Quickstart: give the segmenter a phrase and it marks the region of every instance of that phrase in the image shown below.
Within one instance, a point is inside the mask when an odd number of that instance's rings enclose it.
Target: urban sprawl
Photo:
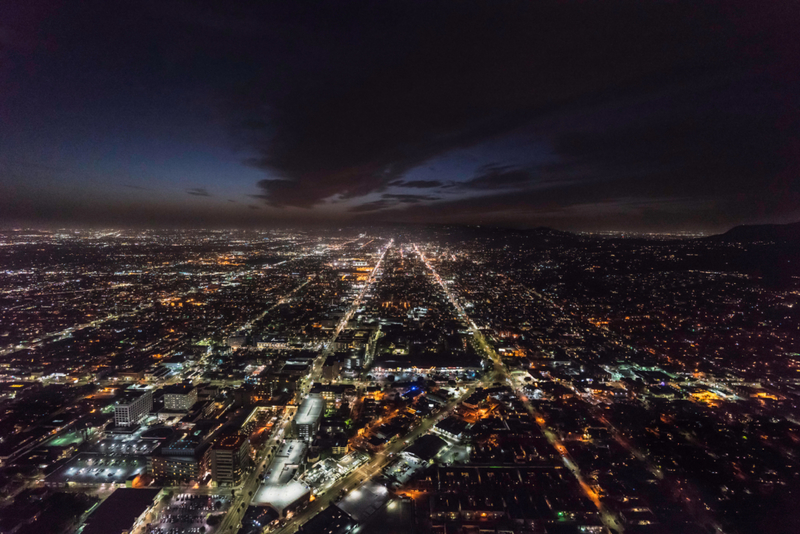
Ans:
[[[0,533],[166,534],[521,533],[762,533],[773,518],[797,505],[800,458],[800,339],[798,335],[800,291],[794,278],[778,283],[739,267],[743,254],[772,254],[771,244],[672,236],[575,235],[547,230],[502,233],[484,228],[390,228],[242,231],[5,231],[0,241]]]

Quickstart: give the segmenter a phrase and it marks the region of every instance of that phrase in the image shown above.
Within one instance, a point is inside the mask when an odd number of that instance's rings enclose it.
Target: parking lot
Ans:
[[[83,453],[74,457],[65,465],[47,477],[46,483],[56,485],[84,485],[123,484],[130,477],[146,472],[147,460],[143,457],[130,457],[103,455],[88,453]]]
[[[138,455],[145,455],[149,454],[158,447],[159,443],[154,440],[149,440],[132,438],[130,439],[104,439],[94,447],[95,451],[102,454],[113,456]]]
[[[389,465],[384,471],[387,477],[394,481],[392,485],[396,487],[402,486],[415,476],[415,474],[422,471],[428,467],[428,463],[408,454],[401,454],[396,461]]]
[[[311,491],[305,484],[293,479],[295,472],[305,456],[307,446],[305,442],[298,440],[288,440],[281,445],[263,477],[263,481],[252,500],[252,505],[268,505],[282,512],[287,507],[296,502]]]
[[[200,495],[183,493],[175,496],[161,508],[157,520],[151,523],[147,532],[151,534],[209,534],[215,531],[231,504],[230,496],[216,495]]]

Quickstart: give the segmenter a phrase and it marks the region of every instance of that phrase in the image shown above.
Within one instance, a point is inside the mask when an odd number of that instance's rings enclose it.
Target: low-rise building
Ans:
[[[197,388],[190,384],[185,383],[168,386],[164,388],[164,408],[168,410],[189,411],[193,405],[197,402],[198,394]]]

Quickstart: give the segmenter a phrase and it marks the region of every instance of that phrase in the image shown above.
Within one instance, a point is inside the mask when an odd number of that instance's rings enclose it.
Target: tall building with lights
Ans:
[[[246,470],[250,463],[250,444],[248,439],[242,435],[237,433],[222,435],[213,442],[209,454],[212,478],[218,485],[237,486],[243,483]]]
[[[141,419],[149,413],[153,406],[153,396],[151,390],[146,390],[141,395],[137,396],[130,395],[115,406],[115,414],[114,421],[116,427],[128,427],[138,424]]]

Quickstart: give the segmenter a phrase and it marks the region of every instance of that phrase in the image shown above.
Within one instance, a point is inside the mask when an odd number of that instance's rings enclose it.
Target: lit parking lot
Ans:
[[[176,495],[165,505],[161,508],[157,520],[152,522],[147,532],[151,534],[209,534],[214,532],[218,527],[231,504],[231,497],[222,495],[201,495],[184,493]]]
[[[429,464],[411,455],[402,453],[399,458],[385,469],[385,473],[388,478],[394,481],[392,485],[398,487],[403,485],[413,478],[415,474],[424,470]]]
[[[87,453],[83,453],[74,457],[66,464],[46,478],[46,483],[56,485],[84,485],[123,484],[130,477],[144,473],[146,469],[147,462],[145,458],[117,457]]]
[[[134,455],[145,455],[149,454],[158,447],[159,443],[153,440],[146,440],[133,438],[131,439],[105,439],[95,446],[94,450],[102,454],[113,456]]]
[[[299,440],[286,440],[280,447],[268,467],[266,473],[262,475],[263,482],[253,497],[251,504],[258,506],[269,505],[281,512],[311,492],[307,485],[294,479],[297,468],[305,456],[307,444]]]

